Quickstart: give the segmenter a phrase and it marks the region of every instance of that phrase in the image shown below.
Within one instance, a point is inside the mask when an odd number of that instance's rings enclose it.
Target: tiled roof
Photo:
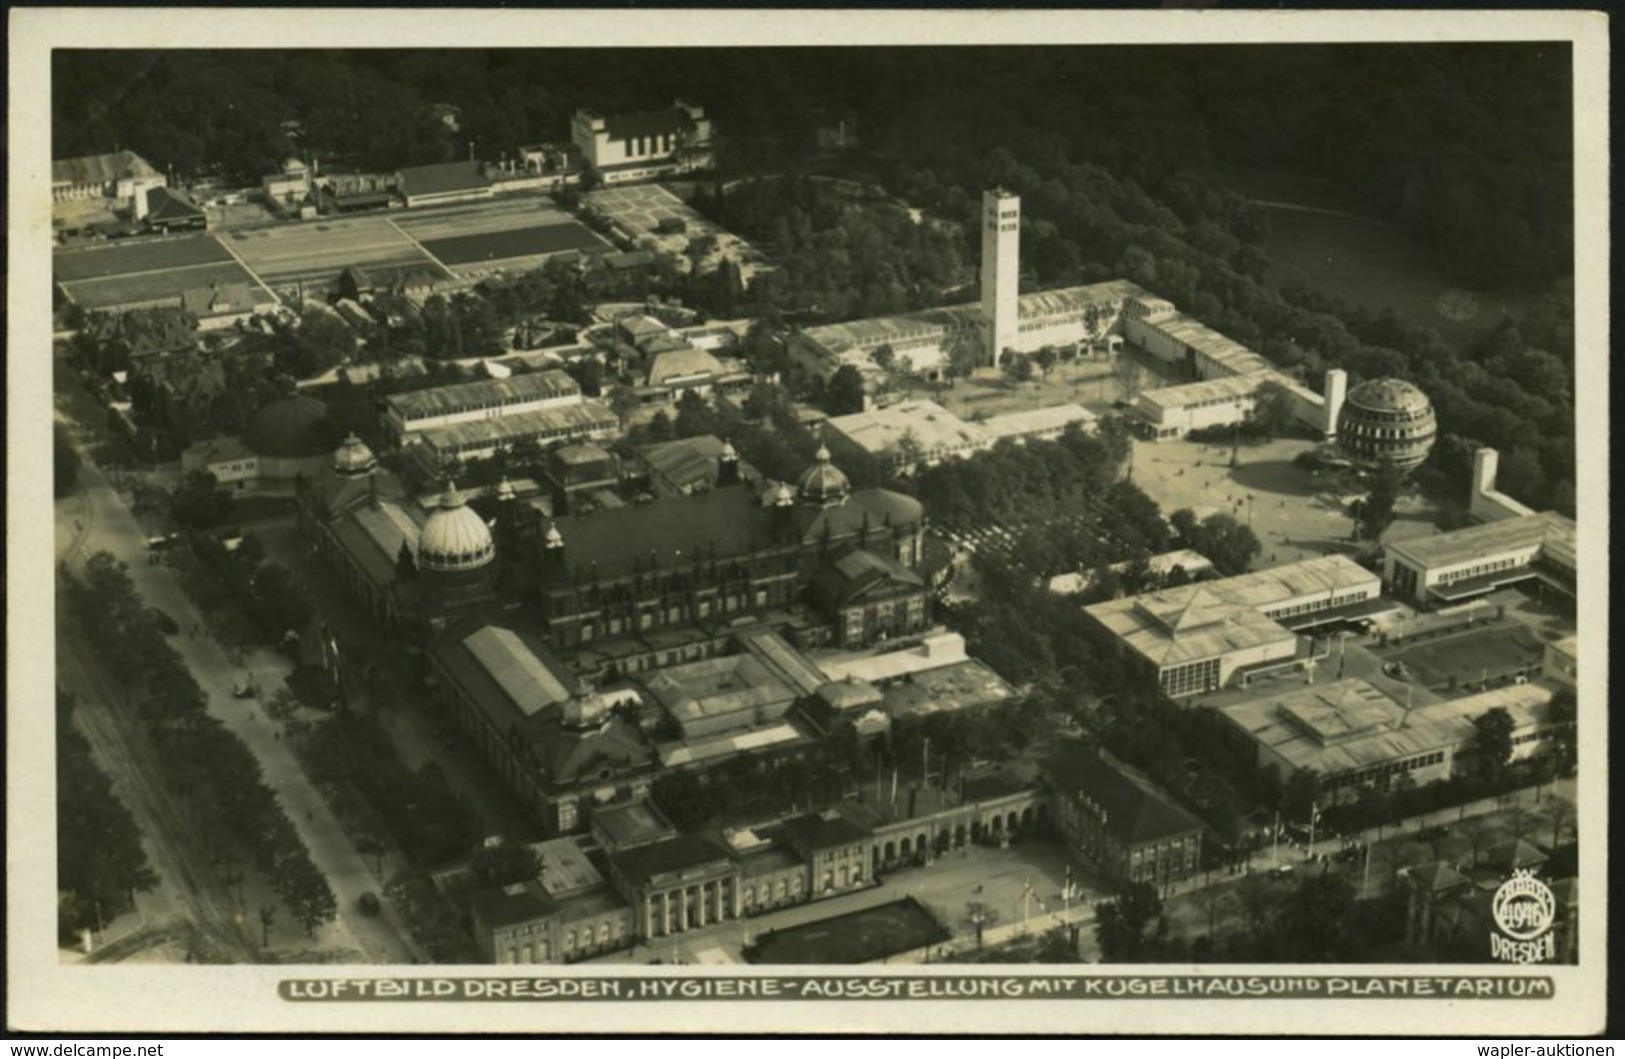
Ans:
[[[1044,764],[1056,791],[1069,798],[1085,797],[1105,813],[1105,827],[1127,846],[1157,842],[1202,829],[1203,824],[1154,784],[1144,773],[1116,759],[1104,750],[1092,749],[1074,741],[1063,743]]]
[[[663,109],[607,115],[605,119],[606,130],[611,139],[624,140],[639,136],[674,135],[680,132],[692,132],[696,127],[694,120],[686,111],[676,107]]]
[[[121,179],[143,178],[148,179],[160,176],[157,170],[134,152],[126,150],[108,154],[53,160],[52,165],[52,184],[112,184]]]
[[[633,887],[638,887],[659,876],[688,872],[713,874],[718,867],[732,867],[732,861],[728,851],[721,842],[707,835],[685,834],[646,846],[611,854],[609,859],[620,875]]]
[[[562,397],[580,392],[579,384],[564,371],[551,370],[518,375],[507,378],[476,381],[389,395],[386,400],[389,407],[406,421],[473,410],[500,402],[518,402]]]
[[[149,223],[160,223],[193,222],[206,217],[204,210],[186,193],[166,187],[156,187],[148,190],[146,194],[148,212],[146,219]]]
[[[786,834],[801,848],[809,852],[867,841],[871,836],[871,831],[837,810],[832,809],[808,814],[785,821],[782,826]]]

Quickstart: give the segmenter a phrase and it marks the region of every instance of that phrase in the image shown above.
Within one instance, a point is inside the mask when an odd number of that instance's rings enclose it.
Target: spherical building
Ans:
[[[258,458],[258,476],[262,479],[289,479],[314,476],[333,461],[335,441],[326,406],[322,401],[296,392],[290,392],[261,408],[253,417],[243,435],[243,442]]]
[[[493,562],[495,555],[495,544],[489,528],[481,517],[467,505],[455,486],[449,485],[436,507],[427,517],[420,531],[416,558],[418,567],[421,571],[451,574],[458,574],[482,570]]]
[[[1337,418],[1338,447],[1357,465],[1368,468],[1390,468],[1406,472],[1418,467],[1430,453],[1437,436],[1436,416],[1427,395],[1413,385],[1400,379],[1384,378],[1365,382],[1349,391]]]

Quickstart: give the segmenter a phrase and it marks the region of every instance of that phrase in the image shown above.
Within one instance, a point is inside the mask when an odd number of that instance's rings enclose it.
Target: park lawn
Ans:
[[[183,292],[218,285],[242,283],[257,288],[254,277],[241,266],[228,258],[224,262],[165,269],[160,271],[85,280],[62,285],[73,301],[87,309],[155,302],[179,298]]]
[[[186,238],[124,243],[86,249],[62,250],[53,254],[53,271],[58,281],[65,283],[232,261],[231,255],[212,236],[195,236]]]
[[[762,935],[745,955],[751,964],[859,964],[946,941],[950,933],[911,897],[894,902]]]
[[[603,245],[597,235],[574,221],[567,221],[500,231],[483,232],[423,241],[422,245],[440,261],[450,266],[489,262],[595,248]]]
[[[1420,682],[1429,686],[1444,685],[1453,675],[1459,680],[1477,680],[1486,670],[1493,676],[1540,662],[1544,647],[1532,631],[1519,626],[1483,629],[1409,647],[1396,656],[1411,668]]]

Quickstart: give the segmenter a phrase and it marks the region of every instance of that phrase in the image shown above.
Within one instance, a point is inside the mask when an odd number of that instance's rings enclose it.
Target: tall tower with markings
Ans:
[[[989,362],[997,367],[1004,351],[1016,344],[1019,335],[1018,288],[1020,238],[1020,197],[999,187],[984,191],[982,210],[981,306],[983,333]]]

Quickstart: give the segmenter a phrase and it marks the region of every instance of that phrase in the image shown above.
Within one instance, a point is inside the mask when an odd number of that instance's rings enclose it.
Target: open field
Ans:
[[[256,302],[269,300],[249,272],[228,258],[224,262],[142,272],[62,284],[63,288],[74,302],[89,310],[145,304],[180,298],[183,292],[216,284],[245,283],[256,291]]]
[[[905,899],[762,935],[747,957],[752,964],[843,964],[864,963],[898,953],[910,951],[946,940],[951,934],[912,898]]]
[[[571,250],[586,250],[604,246],[603,242],[596,234],[572,221],[524,228],[466,234],[425,241],[423,246],[445,265],[452,267],[476,263],[485,264],[516,259],[549,255]]]
[[[1496,627],[1467,632],[1436,641],[1415,645],[1394,655],[1412,669],[1419,681],[1431,686],[1445,685],[1453,676],[1462,681],[1478,681],[1485,673],[1493,677],[1540,662],[1543,656],[1543,644],[1532,630],[1520,625]]]
[[[420,268],[436,271],[431,260],[416,243],[393,226],[385,217],[339,219],[291,226],[235,232],[225,237],[242,260],[270,284],[320,281],[334,277],[348,267],[368,268]]]
[[[546,199],[527,198],[515,200],[502,200],[443,210],[414,211],[390,218],[395,225],[413,239],[424,242],[451,237],[551,225],[576,225],[570,214]]]
[[[232,257],[212,236],[198,235],[183,238],[119,243],[85,249],[58,250],[53,256],[53,271],[58,281],[66,283],[229,261]]]

